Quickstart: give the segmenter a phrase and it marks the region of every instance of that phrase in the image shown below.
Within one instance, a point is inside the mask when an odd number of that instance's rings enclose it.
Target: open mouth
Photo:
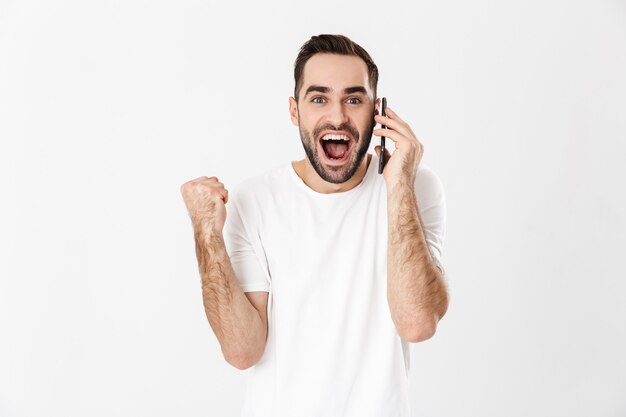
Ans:
[[[326,160],[332,163],[341,163],[346,161],[349,157],[352,149],[353,141],[351,137],[342,133],[337,134],[333,133],[326,133],[319,140],[323,153],[326,158]]]

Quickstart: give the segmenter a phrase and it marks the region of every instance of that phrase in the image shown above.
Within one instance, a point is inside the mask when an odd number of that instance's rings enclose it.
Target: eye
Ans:
[[[353,102],[349,104],[357,104],[361,103],[361,100],[360,99],[356,97],[351,97],[353,98],[349,98],[348,101],[355,100],[357,101],[355,102]]]
[[[314,96],[316,97],[313,97],[311,101],[315,103],[321,103],[321,101],[315,101],[319,99],[319,100],[323,100],[323,97],[319,96]]]

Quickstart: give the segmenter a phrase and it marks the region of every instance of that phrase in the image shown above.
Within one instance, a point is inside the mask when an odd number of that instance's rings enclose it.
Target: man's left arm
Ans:
[[[388,262],[387,295],[392,317],[399,334],[403,339],[413,343],[426,340],[434,335],[438,321],[442,318],[448,308],[448,298],[442,270],[434,260],[428,248],[423,223],[420,217],[413,185],[411,184],[398,183],[388,191]]]
[[[425,238],[425,231],[418,207],[414,187],[417,170],[423,154],[423,147],[407,123],[402,120],[393,110],[387,108],[387,117],[376,115],[376,120],[388,129],[376,129],[372,132],[378,136],[384,136],[394,141],[396,148],[392,156],[386,151],[386,163],[383,173],[387,187],[388,232],[387,287],[387,297],[393,321],[401,338],[414,343],[426,340],[434,335],[438,322],[448,310],[448,294],[442,269],[432,256]],[[380,146],[376,146],[375,149],[380,158]]]

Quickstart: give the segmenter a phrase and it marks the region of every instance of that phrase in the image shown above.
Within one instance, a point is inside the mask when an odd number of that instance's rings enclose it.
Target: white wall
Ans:
[[[293,89],[293,62],[301,44],[316,33],[344,33],[369,50],[381,70],[379,92],[411,125],[426,148],[423,161],[436,171],[446,186],[448,213],[444,260],[450,278],[451,306],[434,339],[414,346],[412,361],[412,402],[415,416],[517,416],[626,417],[626,275],[624,264],[626,241],[626,168],[626,3],[622,1],[544,1],[334,2],[236,3],[201,1],[4,1],[0,2],[0,416],[237,416],[244,394],[246,374],[226,364],[203,311],[191,226],[178,188],[185,181],[203,175],[216,175],[229,187],[272,166],[304,157],[298,133],[288,118],[288,99]]]

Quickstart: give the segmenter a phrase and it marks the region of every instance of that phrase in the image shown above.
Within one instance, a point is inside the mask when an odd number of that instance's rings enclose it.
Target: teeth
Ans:
[[[339,141],[337,140],[349,141],[349,139],[346,135],[328,134],[322,137],[323,140],[330,140]]]

